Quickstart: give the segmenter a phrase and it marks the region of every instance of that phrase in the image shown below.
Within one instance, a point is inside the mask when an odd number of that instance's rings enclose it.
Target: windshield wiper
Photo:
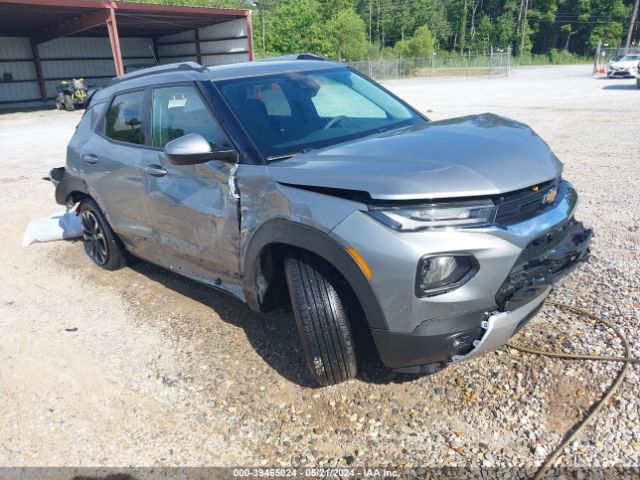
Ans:
[[[274,155],[266,157],[267,162],[286,160],[296,155],[309,152],[315,149],[311,148],[305,148],[300,151],[279,155]]]
[[[302,152],[296,152],[292,153],[279,155],[274,155],[266,157],[266,159],[268,162],[284,160],[288,159]]]

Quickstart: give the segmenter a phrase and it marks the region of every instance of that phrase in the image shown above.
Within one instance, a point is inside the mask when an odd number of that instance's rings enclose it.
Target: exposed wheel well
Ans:
[[[91,198],[89,195],[83,192],[79,191],[71,191],[67,196],[65,200],[65,205],[70,206],[72,206],[86,198]]]
[[[293,252],[303,252],[314,257],[327,266],[327,271],[330,272],[332,282],[349,312],[353,314],[350,318],[364,319],[364,315],[358,299],[349,283],[339,271],[326,259],[314,252],[303,248],[281,243],[273,243],[266,246],[261,253],[255,281],[261,296],[261,310],[266,311],[285,306],[290,303],[284,271],[284,259],[287,254]]]
[[[381,366],[380,359],[369,326],[364,309],[352,287],[346,279],[331,262],[314,252],[303,248],[281,243],[273,243],[266,246],[261,253],[259,267],[256,273],[256,283],[259,291],[264,292],[260,304],[262,312],[281,307],[289,306],[291,302],[285,276],[284,265],[285,256],[289,253],[300,252],[314,257],[326,266],[326,271],[331,276],[330,280],[337,292],[345,309],[352,333],[358,355],[358,363],[365,362],[372,362],[376,365]]]
[[[356,305],[362,308],[369,328],[388,329],[386,319],[369,279],[358,263],[343,245],[325,233],[308,226],[282,219],[273,219],[261,225],[252,236],[244,254],[243,269],[243,292],[248,306],[255,311],[264,311],[289,302],[282,266],[285,254],[292,249],[300,249],[319,258],[330,266],[330,271],[335,272],[339,284],[348,287],[344,291],[345,296],[357,299]]]

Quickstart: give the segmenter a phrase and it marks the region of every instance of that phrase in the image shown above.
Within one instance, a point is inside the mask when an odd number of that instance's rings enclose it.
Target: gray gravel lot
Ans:
[[[121,271],[107,273],[90,264],[78,242],[61,242],[19,247],[28,220],[57,210],[51,185],[39,179],[52,167],[63,164],[66,144],[81,114],[51,111],[0,115],[0,214],[3,219],[0,247],[0,466],[19,465],[125,466],[196,465],[226,466],[389,465],[405,468],[466,465],[531,467],[538,465],[613,379],[620,365],[554,360],[502,349],[436,374],[419,378],[398,376],[367,367],[356,381],[324,389],[311,389],[289,311],[257,315],[234,300],[141,261]],[[589,308],[619,325],[628,337],[635,356],[640,356],[640,142],[640,94],[633,81],[592,79],[590,66],[514,69],[510,77],[387,81],[390,89],[435,119],[489,111],[526,122],[544,137],[565,164],[565,177],[574,182],[582,196],[577,217],[596,230],[591,261],[555,288],[552,298]],[[640,375],[634,366],[620,390],[599,416],[565,451],[557,462],[567,466],[640,466]],[[514,341],[553,349],[597,353],[623,353],[611,333],[547,306]],[[165,375],[180,372],[176,382],[162,382]]]

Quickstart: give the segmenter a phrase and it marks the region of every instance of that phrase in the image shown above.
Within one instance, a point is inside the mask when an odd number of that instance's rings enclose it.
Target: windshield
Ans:
[[[629,61],[636,61],[640,60],[640,55],[625,55],[620,61],[624,62]]]
[[[317,71],[286,73],[269,76],[229,80],[217,82],[223,96],[244,126],[263,156],[269,160],[335,144],[380,132],[426,122],[422,118],[375,84],[346,68],[338,68]]]

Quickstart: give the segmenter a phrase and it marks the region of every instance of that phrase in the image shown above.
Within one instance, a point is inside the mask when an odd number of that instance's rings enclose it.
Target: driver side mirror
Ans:
[[[177,165],[192,165],[204,163],[213,160],[217,160],[233,162],[238,162],[238,154],[233,148],[223,147],[213,149],[207,140],[201,134],[192,133],[180,137],[169,142],[165,145],[164,152],[170,163]]]

